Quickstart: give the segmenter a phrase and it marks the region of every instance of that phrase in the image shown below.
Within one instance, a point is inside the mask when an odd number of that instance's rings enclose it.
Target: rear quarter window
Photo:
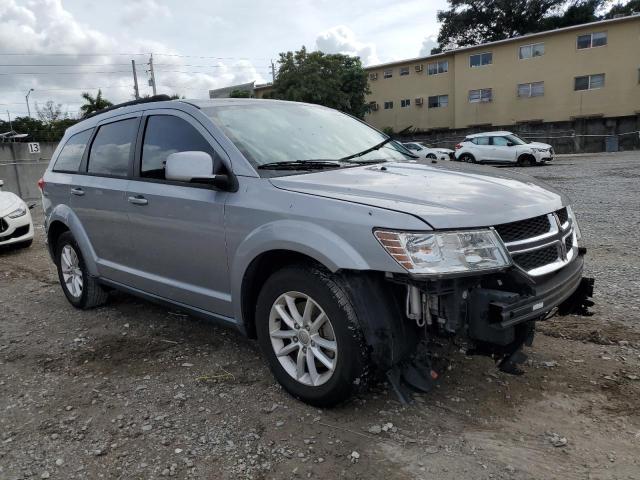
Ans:
[[[89,129],[71,136],[62,149],[53,167],[53,171],[62,172],[77,172],[78,170],[88,142],[91,136],[93,129]]]

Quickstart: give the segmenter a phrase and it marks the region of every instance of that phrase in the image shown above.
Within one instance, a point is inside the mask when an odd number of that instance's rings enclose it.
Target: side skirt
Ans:
[[[194,317],[208,321],[220,326],[234,329],[246,336],[247,334],[242,324],[233,318],[221,315],[167,299],[117,282],[106,279],[100,278],[97,280],[103,285],[121,291],[128,293],[135,296],[163,306],[177,309]]]

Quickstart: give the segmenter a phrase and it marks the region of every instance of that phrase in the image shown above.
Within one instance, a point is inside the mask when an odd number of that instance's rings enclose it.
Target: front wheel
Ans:
[[[85,262],[79,247],[73,236],[70,232],[64,232],[59,238],[55,247],[55,257],[59,280],[64,293],[68,300],[74,307],[82,309],[88,309],[102,304],[106,302],[108,295],[106,291],[99,285],[96,279],[90,276],[86,268]]]
[[[293,266],[284,268],[275,273],[267,280],[258,297],[256,312],[256,327],[259,344],[276,379],[291,394],[312,405],[325,407],[334,405],[346,399],[358,388],[364,388],[368,363],[368,354],[351,300],[336,278],[317,267]]]

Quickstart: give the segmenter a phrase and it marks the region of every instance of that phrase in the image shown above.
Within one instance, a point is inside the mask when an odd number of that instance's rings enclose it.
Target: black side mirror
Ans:
[[[28,205],[28,208],[31,210],[36,207],[37,203],[32,203]]]
[[[507,146],[510,147],[514,146],[514,143],[512,142],[507,142]]]

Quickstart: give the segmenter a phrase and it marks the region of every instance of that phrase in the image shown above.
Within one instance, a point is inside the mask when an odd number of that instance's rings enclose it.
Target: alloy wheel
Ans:
[[[330,320],[318,303],[309,296],[301,292],[291,291],[283,294],[275,300],[271,308],[269,318],[269,332],[272,348],[280,364],[289,375],[300,383],[310,386],[319,386],[327,382],[334,373],[338,356],[338,347],[333,327]]]
[[[61,251],[60,262],[65,288],[73,297],[78,298],[82,297],[83,285],[83,276],[78,256],[74,249],[69,245],[65,245]]]

